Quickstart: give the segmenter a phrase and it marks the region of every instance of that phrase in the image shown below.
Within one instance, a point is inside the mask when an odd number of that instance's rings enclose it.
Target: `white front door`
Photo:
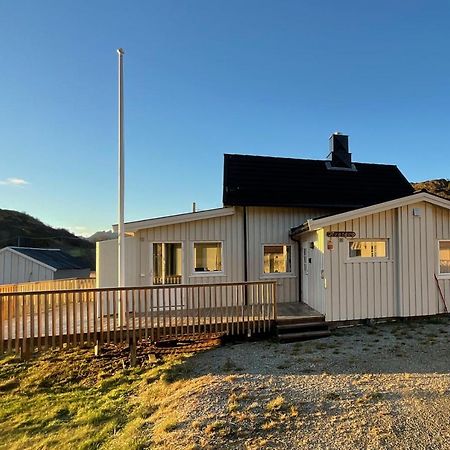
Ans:
[[[303,241],[301,245],[302,271],[302,286],[301,284],[302,301],[318,311],[324,313],[325,304],[324,275],[324,256],[317,246],[317,242],[311,241]]]
[[[301,298],[302,302],[309,304],[308,298],[309,296],[309,289],[310,267],[310,255],[309,242],[302,241],[301,246]]]

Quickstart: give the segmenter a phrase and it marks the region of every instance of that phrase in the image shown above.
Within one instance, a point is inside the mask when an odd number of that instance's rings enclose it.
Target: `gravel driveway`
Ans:
[[[410,322],[394,322],[368,326],[359,326],[337,329],[330,338],[300,343],[282,344],[266,341],[228,345],[196,355],[185,362],[188,378],[195,381],[197,388],[182,397],[177,407],[179,426],[169,432],[170,440],[162,440],[159,446],[179,449],[363,449],[450,449],[450,319],[442,317]]]

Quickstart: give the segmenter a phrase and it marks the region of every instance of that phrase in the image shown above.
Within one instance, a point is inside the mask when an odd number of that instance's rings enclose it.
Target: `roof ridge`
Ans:
[[[300,158],[285,156],[261,155],[246,154],[232,153],[224,153],[224,157],[234,156],[241,157],[245,157],[263,159],[271,159],[290,160],[299,161],[320,162],[328,162],[331,160],[327,159]],[[374,165],[394,167],[399,167],[395,164],[379,163],[378,162],[374,163],[370,162],[362,162],[352,161],[353,164],[358,165]]]

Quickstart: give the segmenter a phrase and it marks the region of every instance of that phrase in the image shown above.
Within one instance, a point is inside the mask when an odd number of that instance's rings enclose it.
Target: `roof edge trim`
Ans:
[[[408,196],[354,210],[329,216],[321,219],[313,220],[309,220],[304,224],[292,229],[292,236],[295,237],[306,231],[314,231],[329,225],[348,220],[373,214],[417,202],[418,201],[424,201],[445,208],[450,209],[450,201],[440,197],[424,192],[420,192]]]
[[[235,207],[225,207],[223,208],[219,208],[208,210],[178,214],[169,216],[160,217],[125,223],[125,232],[135,232],[144,229],[153,228],[163,226],[208,219],[219,217],[227,216],[235,214]],[[113,231],[117,232],[117,226],[116,223],[113,227]]]
[[[14,253],[37,264],[50,270],[54,272],[58,271],[57,270],[56,268],[42,262],[25,254],[18,251],[13,248],[9,247],[5,247],[4,249],[0,250],[0,251],[9,250]]]

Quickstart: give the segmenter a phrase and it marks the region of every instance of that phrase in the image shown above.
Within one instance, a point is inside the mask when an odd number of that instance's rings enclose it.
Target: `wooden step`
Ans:
[[[278,335],[279,342],[284,343],[301,341],[321,338],[330,336],[331,334],[329,330],[320,330],[316,331],[311,331],[295,333],[289,333]]]
[[[323,321],[315,322],[309,322],[297,323],[277,325],[276,328],[278,334],[288,333],[290,331],[296,331],[301,332],[306,331],[310,331],[322,329],[328,329],[328,325]]]
[[[285,317],[279,318],[276,321],[277,325],[287,325],[301,323],[320,322],[324,322],[326,318],[322,315],[318,315],[316,316],[310,316],[294,317],[288,318],[290,317],[283,318]]]

